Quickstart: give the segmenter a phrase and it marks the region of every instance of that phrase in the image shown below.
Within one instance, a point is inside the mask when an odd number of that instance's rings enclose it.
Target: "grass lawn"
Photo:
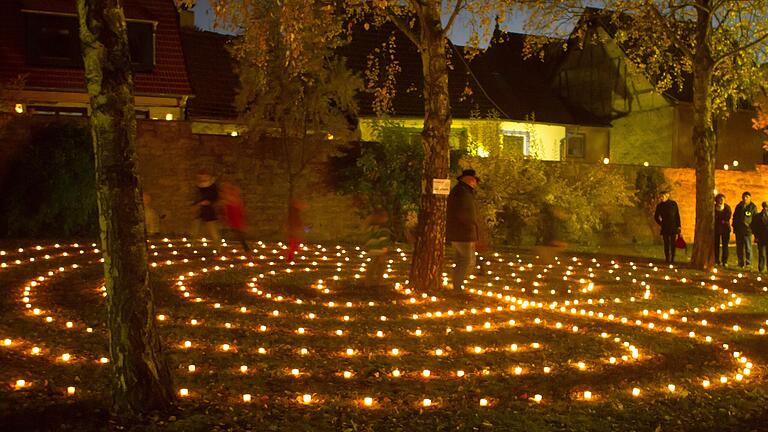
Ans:
[[[159,327],[172,366],[178,402],[172,412],[154,414],[125,425],[109,416],[109,362],[100,253],[91,245],[17,244],[0,247],[0,430],[48,430],[209,431],[222,430],[293,431],[768,431],[768,390],[765,379],[768,348],[768,279],[754,272],[721,271],[713,274],[667,267],[643,258],[581,253],[485,252],[476,276],[465,290],[426,292],[406,284],[409,255],[392,253],[386,286],[374,289],[362,287],[367,256],[353,245],[309,245],[294,265],[283,262],[281,245],[257,243],[252,254],[179,240],[154,242],[150,251]]]

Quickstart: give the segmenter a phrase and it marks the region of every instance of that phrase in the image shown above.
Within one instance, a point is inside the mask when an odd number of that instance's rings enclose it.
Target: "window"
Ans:
[[[127,28],[130,53],[134,71],[145,72],[152,71],[155,65],[154,38],[154,24],[145,22],[132,22],[128,21]]]
[[[517,155],[530,156],[530,144],[529,140],[530,136],[529,132],[517,131],[505,131],[503,133],[502,143],[504,151]]]
[[[77,17],[68,15],[58,15],[38,13],[28,13],[26,17],[27,51],[27,61],[29,65],[77,68],[82,68],[82,62]],[[141,72],[148,72],[154,68],[155,60],[155,36],[153,23],[128,21],[127,28],[130,54],[134,71]]]
[[[567,135],[566,152],[566,159],[584,158],[586,153],[586,139],[585,134],[581,133],[570,133]]]
[[[87,116],[87,109],[85,108],[68,107],[46,106],[36,106],[28,106],[28,110],[30,114],[37,115],[61,116],[76,117],[83,117]]]
[[[74,17],[68,16],[41,14],[27,14],[27,59],[29,64],[41,66],[82,67],[82,59],[80,54],[79,37],[77,27],[77,21]]]

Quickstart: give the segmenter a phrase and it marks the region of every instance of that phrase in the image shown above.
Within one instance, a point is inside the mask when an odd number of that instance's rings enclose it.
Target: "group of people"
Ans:
[[[715,199],[715,261],[717,265],[726,266],[728,259],[728,246],[732,227],[736,242],[737,256],[739,267],[750,267],[752,263],[752,236],[757,245],[758,251],[758,271],[763,272],[766,268],[766,260],[768,256],[768,202],[762,202],[760,212],[752,201],[750,192],[743,192],[741,200],[733,210],[725,203],[725,195],[719,193]]]
[[[241,244],[245,251],[250,250],[246,240],[245,229],[245,211],[240,189],[232,183],[228,182],[217,184],[215,177],[208,170],[200,170],[196,177],[196,185],[198,193],[198,199],[192,204],[197,210],[197,216],[194,221],[192,229],[192,237],[198,237],[202,227],[214,242],[218,242],[221,238],[219,230],[219,222],[220,218],[224,225]]]
[[[745,191],[742,195],[741,200],[732,211],[730,206],[725,203],[726,196],[721,193],[716,195],[715,199],[714,214],[715,224],[714,228],[715,260],[715,265],[724,267],[728,265],[730,236],[732,231],[735,237],[738,264],[739,268],[752,267],[752,249],[753,237],[758,249],[758,271],[766,271],[766,261],[768,257],[768,202],[761,202],[762,210],[758,212],[757,206],[751,201],[751,192]],[[657,204],[654,216],[655,221],[661,228],[661,234],[663,238],[665,257],[667,263],[674,262],[676,246],[679,241],[676,237],[680,236],[681,228],[679,210],[676,202],[670,199],[669,190],[664,190],[661,195],[661,201]]]
[[[216,179],[209,170],[200,170],[196,176],[197,198],[192,205],[196,210],[197,214],[192,227],[192,236],[196,238],[200,236],[202,229],[215,243],[221,240],[220,230],[220,222],[242,246],[245,251],[251,250],[246,239],[246,221],[245,210],[240,188],[233,183],[227,182],[217,183]],[[304,238],[305,230],[301,214],[309,205],[299,199],[291,199],[285,226],[288,246],[286,253],[286,261],[293,261]]]

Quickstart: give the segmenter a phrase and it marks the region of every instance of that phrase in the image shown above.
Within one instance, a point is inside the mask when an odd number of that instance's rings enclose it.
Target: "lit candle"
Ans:
[[[74,395],[76,391],[76,388],[73,386],[69,386],[67,389],[67,394],[70,395]]]
[[[250,402],[251,400],[251,395],[249,394],[243,394],[242,397],[243,401],[246,402]]]

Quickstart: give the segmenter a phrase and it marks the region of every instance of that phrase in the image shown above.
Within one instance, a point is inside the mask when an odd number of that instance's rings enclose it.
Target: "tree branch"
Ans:
[[[416,47],[420,52],[420,45],[419,40],[408,25],[402,18],[398,16],[388,8],[386,8],[385,12],[389,21],[390,21],[404,34],[413,42]]]
[[[661,13],[658,8],[651,4],[648,4],[648,8],[653,15],[659,20],[660,26],[666,35],[672,39],[675,43],[676,47],[680,49],[686,57],[693,59],[694,53],[686,46],[683,40],[681,40],[669,26],[667,20]]]
[[[443,36],[446,37],[455,20],[460,12],[463,8],[464,4],[464,0],[456,0],[455,6],[443,30]]]
[[[725,60],[731,57],[736,55],[741,52],[745,51],[759,44],[768,40],[768,32],[761,37],[756,39],[745,45],[738,47],[719,56],[714,59],[714,67],[716,67]]]

